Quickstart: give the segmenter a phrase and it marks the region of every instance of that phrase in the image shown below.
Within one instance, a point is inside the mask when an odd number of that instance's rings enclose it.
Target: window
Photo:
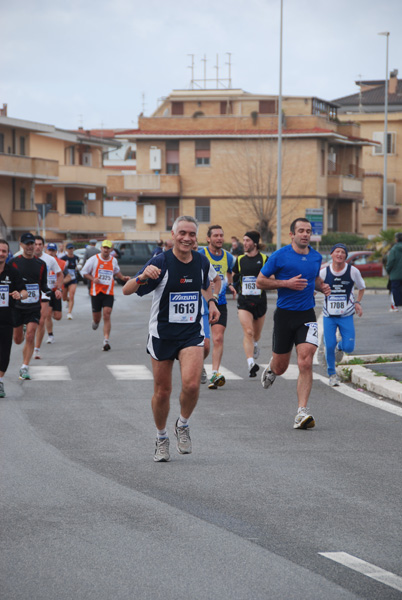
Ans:
[[[196,166],[210,166],[210,140],[196,140],[195,145],[195,162]]]
[[[179,141],[167,141],[166,144],[166,174],[179,174]]]
[[[396,184],[394,183],[387,183],[387,206],[395,206],[396,202]]]
[[[66,148],[66,164],[69,165],[74,165],[75,163],[75,148],[74,146],[70,146]]]
[[[84,166],[92,167],[92,153],[87,151],[88,152],[83,152],[80,158],[81,158],[81,164]]]
[[[323,148],[321,148],[321,176],[325,176],[325,162],[326,164],[325,155],[325,149]]]
[[[20,191],[20,210],[25,210],[26,208],[26,192],[25,188],[21,188]]]
[[[20,139],[20,155],[25,155],[25,137],[21,136]]]
[[[197,199],[196,202],[195,218],[196,218],[198,222],[203,223],[210,223],[210,199]]]
[[[384,132],[373,132],[373,140],[382,144],[374,147],[373,150],[373,155],[383,155],[384,153],[383,149],[384,143]],[[387,132],[387,154],[395,154],[396,137],[396,133],[392,132],[391,133]]]
[[[4,153],[4,134],[2,133],[0,133],[0,153]]]
[[[220,104],[220,114],[222,115],[229,114],[233,114],[233,108],[232,101],[228,100],[226,101],[221,101]]]
[[[260,100],[259,103],[259,113],[262,114],[276,114],[276,101],[274,100]]]
[[[182,115],[184,114],[184,102],[177,101],[173,101],[175,102],[172,102],[172,114],[173,116]]]
[[[179,209],[178,200],[166,200],[166,230],[169,231],[171,230],[174,222],[179,215]]]

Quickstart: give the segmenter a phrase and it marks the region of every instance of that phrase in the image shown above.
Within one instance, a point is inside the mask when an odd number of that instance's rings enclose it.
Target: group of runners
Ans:
[[[224,231],[220,225],[210,226],[207,235],[207,247],[197,248],[198,223],[192,216],[181,216],[173,223],[171,246],[153,256],[134,278],[122,276],[109,240],[103,240],[100,250],[92,250],[80,273],[89,283],[92,306],[92,329],[97,329],[103,315],[104,351],[110,350],[111,317],[115,276],[124,282],[123,295],[153,293],[147,349],[151,357],[154,382],[152,409],[157,432],[154,461],[167,463],[170,459],[169,435],[166,428],[169,411],[174,360],[179,360],[181,377],[180,410],[174,429],[179,454],[190,454],[192,450],[189,421],[198,399],[201,383],[208,383],[209,389],[215,390],[225,385],[225,377],[220,371],[227,320],[227,291],[237,298],[238,315],[243,331],[243,345],[249,378],[255,378],[260,368],[257,362],[260,352],[259,343],[267,310],[266,290],[277,290],[277,305],[274,315],[272,355],[261,376],[262,388],[270,389],[276,378],[284,373],[289,366],[292,350],[296,346],[298,371],[297,390],[298,409],[292,425],[298,430],[315,427],[315,420],[308,408],[313,376],[312,372],[313,358],[318,346],[318,328],[314,308],[316,291],[324,294],[324,339],[330,386],[339,384],[334,363],[342,352],[351,352],[354,347],[353,313],[362,314],[361,303],[365,285],[358,270],[346,263],[348,249],[342,244],[335,244],[331,251],[333,261],[329,267],[321,269],[322,256],[309,245],[312,231],[310,222],[304,218],[295,218],[290,227],[290,244],[274,252],[269,258],[260,251],[260,233],[254,230],[247,231],[243,238],[243,254],[235,256],[223,249]],[[5,396],[3,377],[8,367],[12,340],[19,345],[25,341],[19,379],[30,379],[29,366],[32,355],[40,358],[40,346],[47,326],[49,343],[53,342],[52,318],[61,319],[61,298],[69,302],[68,313],[72,319],[77,265],[73,244],[67,244],[65,256],[57,257],[57,245],[49,244],[45,254],[43,238],[26,233],[21,236],[22,253],[6,263],[9,250],[6,240],[0,240],[0,398]],[[212,373],[209,382],[203,365],[212,343]],[[359,291],[354,300],[353,287]]]

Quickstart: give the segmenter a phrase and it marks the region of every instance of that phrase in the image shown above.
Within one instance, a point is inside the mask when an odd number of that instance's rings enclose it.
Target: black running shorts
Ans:
[[[238,310],[245,310],[249,312],[253,315],[254,320],[257,320],[266,314],[267,308],[267,299],[256,302],[251,301],[246,299],[242,296],[239,295],[237,305]]]
[[[16,328],[27,324],[31,322],[39,324],[40,320],[41,312],[41,308],[31,310],[23,310],[13,309],[13,327]]]
[[[273,352],[280,354],[287,354],[292,350],[293,346],[303,343],[310,343],[318,347],[318,330],[314,308],[304,311],[294,311],[277,308],[274,314],[274,323],[272,345]]]
[[[218,309],[220,313],[220,315],[219,320],[215,323],[211,324],[211,327],[218,324],[221,325],[226,328],[227,322],[227,306],[228,305],[224,304],[222,305],[218,305]]]
[[[55,291],[52,291],[50,295],[50,306],[54,312],[62,312],[62,299],[57,299],[55,295]]]
[[[198,336],[189,340],[162,340],[148,335],[147,349],[147,353],[151,355],[156,360],[160,361],[177,359],[180,351],[185,348],[196,346],[203,347],[204,345],[204,337]]]
[[[103,307],[108,307],[112,308],[114,301],[114,296],[106,294],[100,292],[95,296],[91,296],[92,309],[92,313],[101,312]]]

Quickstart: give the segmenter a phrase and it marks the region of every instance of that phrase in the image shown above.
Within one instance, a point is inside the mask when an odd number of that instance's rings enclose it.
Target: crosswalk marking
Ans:
[[[64,366],[32,366],[28,369],[32,380],[45,381],[52,381],[71,380],[70,373],[68,367]]]
[[[330,388],[331,390],[373,407],[393,414],[402,417],[402,407],[392,404],[376,398],[362,391],[353,388],[345,384],[341,383],[339,386]],[[124,380],[153,381],[153,376],[151,370],[145,365],[106,365],[110,372],[116,380]],[[30,367],[30,374],[33,381],[68,381],[72,380],[68,367],[64,366],[39,366],[35,365]],[[300,374],[296,364],[290,364],[287,370],[279,379],[296,380]],[[246,379],[223,367],[220,367],[220,371],[228,381],[237,381]],[[313,373],[314,380],[322,382],[324,385],[328,385],[328,377],[322,375],[317,373]],[[207,364],[206,367],[208,378],[210,378],[212,373],[212,366]],[[265,364],[260,364],[260,370],[256,377],[258,378],[267,365]]]
[[[107,367],[114,377],[118,380],[153,380],[153,376],[151,371],[144,365],[107,365]]]
[[[402,592],[402,577],[396,575],[377,566],[355,557],[345,552],[321,552],[320,555],[345,566],[397,590]]]

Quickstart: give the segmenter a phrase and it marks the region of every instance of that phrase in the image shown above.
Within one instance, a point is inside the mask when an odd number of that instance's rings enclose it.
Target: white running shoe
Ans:
[[[181,454],[188,454],[192,453],[192,445],[190,435],[190,431],[189,426],[178,426],[178,419],[175,425],[175,435],[177,439],[177,451]]]
[[[35,348],[34,351],[34,358],[37,359],[41,359],[40,353],[40,349],[39,348]]]
[[[335,361],[336,363],[340,363],[342,360],[344,355],[344,351],[339,349],[337,344],[335,351]]]
[[[110,340],[104,340],[103,345],[103,351],[109,351],[111,348],[109,341]]]
[[[334,374],[329,377],[329,386],[333,387],[338,386],[339,386],[340,382],[340,381],[339,377],[335,374]]]
[[[154,458],[154,462],[170,462],[169,443],[169,438],[161,438],[163,439],[156,438],[156,444]]]
[[[46,343],[49,344],[53,344],[55,342],[54,335],[49,333],[48,338]]]
[[[206,368],[203,368],[201,376],[201,384],[205,384],[207,382],[208,378],[207,373],[205,369]]]
[[[31,378],[30,374],[29,373],[29,369],[26,365],[25,367],[21,367],[19,371],[19,379],[22,380],[30,380]]]
[[[74,319],[73,318],[72,314],[70,313],[67,314],[67,319],[70,320]]]
[[[309,428],[313,428],[315,425],[315,421],[313,416],[309,412],[307,408],[299,408],[295,418],[293,428],[305,429]]]
[[[276,376],[270,369],[271,360],[268,365],[264,370],[261,376],[261,383],[264,389],[267,389],[272,386],[276,378]]]
[[[97,330],[99,326],[99,323],[95,323],[93,320],[92,324],[92,328],[93,330]]]
[[[255,344],[254,346],[253,355],[254,360],[257,360],[259,357],[260,353],[260,349],[258,345],[259,344]]]

